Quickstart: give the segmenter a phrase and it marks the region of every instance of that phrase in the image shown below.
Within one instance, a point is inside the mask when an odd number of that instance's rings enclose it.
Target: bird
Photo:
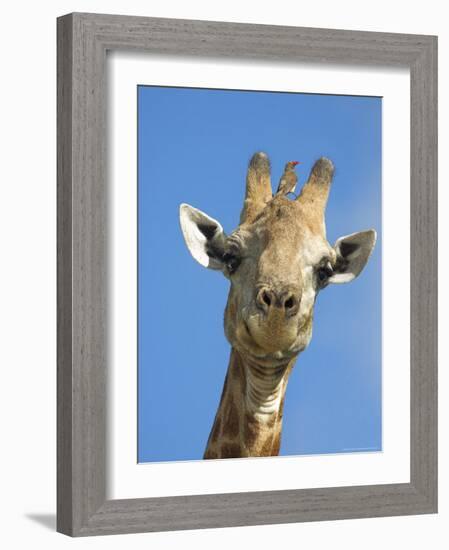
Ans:
[[[297,184],[298,178],[294,170],[295,170],[296,165],[301,164],[297,161],[289,161],[285,166],[283,175],[281,177],[278,188],[276,194],[286,195],[289,193],[293,193]]]

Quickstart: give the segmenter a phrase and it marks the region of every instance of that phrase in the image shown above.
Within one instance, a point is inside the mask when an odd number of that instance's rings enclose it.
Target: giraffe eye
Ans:
[[[328,281],[333,272],[332,269],[330,265],[326,265],[321,267],[317,269],[316,274],[317,280],[320,287],[323,287]]]
[[[240,263],[241,259],[235,254],[227,252],[223,256],[223,260],[226,265],[227,268],[230,275],[232,275],[237,269]]]

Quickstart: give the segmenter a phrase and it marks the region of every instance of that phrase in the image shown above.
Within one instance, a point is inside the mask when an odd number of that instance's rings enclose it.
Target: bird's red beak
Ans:
[[[292,161],[292,164],[295,166],[301,163],[298,161]]]

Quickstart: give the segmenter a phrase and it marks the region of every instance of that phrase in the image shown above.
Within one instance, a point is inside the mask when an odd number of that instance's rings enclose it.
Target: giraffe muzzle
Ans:
[[[274,311],[278,312],[281,311],[287,318],[295,316],[299,312],[300,298],[300,293],[291,289],[284,289],[278,290],[272,287],[263,286],[256,292],[255,302],[257,309],[265,316],[269,318]]]

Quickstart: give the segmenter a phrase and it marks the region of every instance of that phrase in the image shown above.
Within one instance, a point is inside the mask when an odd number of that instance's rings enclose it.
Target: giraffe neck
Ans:
[[[235,458],[253,456],[275,456],[279,454],[284,398],[289,374],[296,358],[292,359],[288,362],[270,365],[263,365],[241,355],[236,349],[232,349],[228,368],[220,402],[204,455],[205,459],[224,458]]]

